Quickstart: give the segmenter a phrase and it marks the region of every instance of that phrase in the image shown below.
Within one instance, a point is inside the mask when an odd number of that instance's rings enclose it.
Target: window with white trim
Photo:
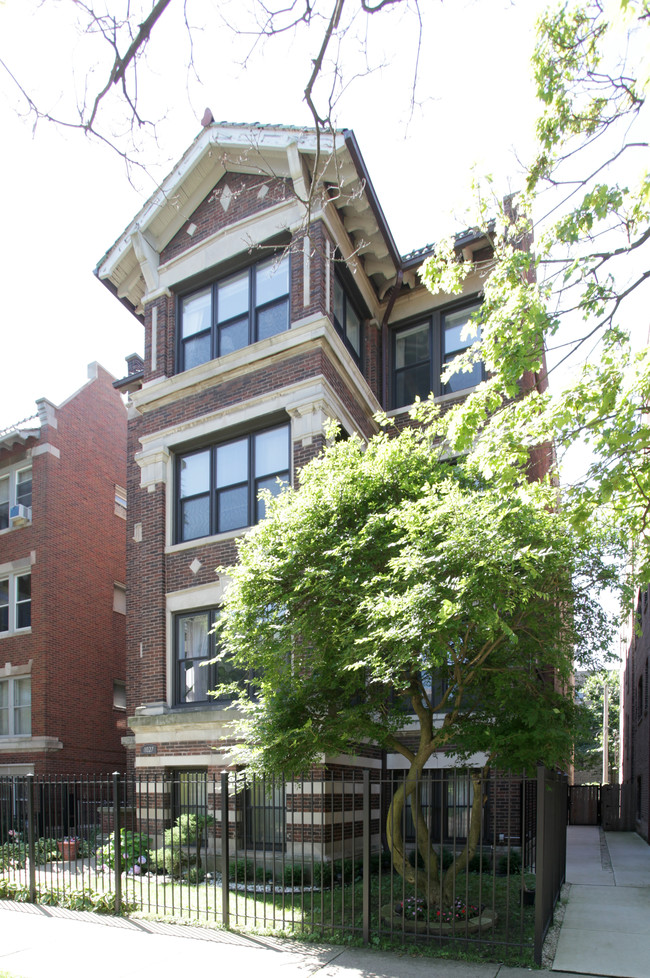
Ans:
[[[235,668],[229,660],[212,661],[217,654],[214,629],[219,613],[217,608],[193,611],[175,616],[174,656],[175,662],[174,693],[174,704],[183,705],[196,703],[215,702],[215,697],[209,694],[219,685],[235,682],[243,682],[247,677],[243,670]]]
[[[0,680],[0,736],[31,736],[31,677],[17,677]]]
[[[282,485],[289,482],[290,455],[289,424],[279,426],[236,438],[177,456],[176,501],[176,543],[251,526],[265,516],[265,503],[257,497],[262,489],[268,489],[275,495],[281,491]]]
[[[121,710],[126,710],[126,685],[124,681],[113,680],[113,708]]]
[[[125,585],[115,582],[113,590],[113,611],[126,616],[126,589]]]
[[[24,525],[31,520],[32,496],[32,469],[30,465],[22,468],[17,468],[0,476],[0,531]]]
[[[31,627],[31,572],[0,576],[0,635],[17,632]]]
[[[286,255],[280,259],[275,256],[179,298],[178,305],[179,340],[178,357],[178,371],[184,371],[289,329],[289,300],[290,286],[289,259]]]

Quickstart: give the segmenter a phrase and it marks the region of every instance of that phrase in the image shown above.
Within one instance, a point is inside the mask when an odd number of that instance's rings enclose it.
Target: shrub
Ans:
[[[36,888],[36,902],[43,905],[58,906],[74,910],[86,910],[100,914],[115,914],[116,896],[112,891],[97,892],[90,889],[78,890],[70,890],[64,893],[44,888]],[[23,902],[29,902],[29,887],[18,883],[13,883],[6,879],[0,877],[0,898]],[[121,904],[121,913],[127,914],[134,912],[138,909],[138,905],[122,899]]]
[[[439,860],[440,866],[443,871],[447,870],[453,863],[455,858],[454,854],[450,849],[443,848],[441,851],[435,850]],[[415,867],[424,867],[424,862],[422,857],[417,849],[413,849],[409,854],[408,858],[411,865]]]
[[[194,866],[189,869],[187,875],[187,879],[189,883],[198,884],[204,881],[206,875],[204,869]]]
[[[121,864],[119,868],[120,873],[127,871],[131,871],[137,874],[143,871],[149,865],[150,857],[149,851],[152,844],[152,839],[144,834],[132,832],[122,828],[120,832],[121,842]],[[114,840],[113,838],[97,851],[97,857],[98,865],[104,864],[115,870],[116,858]]]
[[[261,884],[265,884],[273,879],[273,874],[272,870],[267,869],[262,865],[258,865],[255,870],[255,882]]]
[[[35,861],[36,865],[41,865],[54,860],[58,860],[60,856],[55,839],[44,837],[36,840],[35,845]]]
[[[230,864],[229,869],[229,880],[240,883],[247,882],[251,882],[253,877],[253,866],[252,861],[241,859]]]
[[[305,881],[304,867],[300,864],[287,864],[285,867],[282,878],[283,885],[287,887],[300,887],[304,885]]]
[[[11,868],[21,869],[25,867],[28,855],[26,843],[18,841],[7,841],[0,848],[0,869]]]
[[[491,858],[489,854],[485,853],[481,856],[481,852],[475,852],[468,865],[468,871],[477,873],[481,872],[486,873],[491,873]]]
[[[511,850],[509,854],[504,854],[499,857],[497,864],[497,873],[500,875],[517,875],[521,872],[522,864],[520,853],[516,850]]]
[[[323,863],[314,863],[312,866],[311,877],[312,885],[319,888],[328,888],[331,884],[331,864]]]
[[[150,860],[152,867],[156,870],[175,878],[180,878],[187,869],[194,863],[195,857],[188,852],[181,844],[179,835],[173,828],[165,831],[164,835],[163,846],[151,853]]]
[[[384,850],[380,853],[372,853],[370,859],[370,870],[371,874],[378,874],[381,868],[382,873],[390,871],[392,868],[392,856],[389,850]]]
[[[151,861],[154,868],[175,878],[179,878],[196,866],[196,877],[201,869],[201,852],[207,826],[213,823],[214,819],[208,816],[199,816],[191,814],[182,814],[176,820],[173,826],[165,831],[163,838],[163,846],[156,850],[151,856]],[[195,847],[195,851],[190,851],[190,847]],[[204,872],[201,879],[205,876]]]

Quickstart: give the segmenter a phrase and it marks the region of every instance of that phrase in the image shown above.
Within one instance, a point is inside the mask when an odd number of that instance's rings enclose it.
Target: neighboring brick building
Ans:
[[[367,439],[378,429],[373,415],[381,410],[403,418],[417,395],[454,401],[482,378],[480,364],[442,388],[439,375],[445,363],[470,342],[461,336],[462,327],[479,303],[482,264],[492,255],[487,240],[471,230],[456,239],[459,253],[476,264],[461,296],[430,295],[415,274],[430,248],[402,257],[397,251],[351,131],[323,137],[318,160],[316,133],[291,128],[213,124],[203,130],[156,194],[101,260],[95,273],[144,324],[144,364],[130,357],[129,376],[117,385],[129,393],[127,700],[131,737],[126,739],[131,764],[141,775],[174,775],[179,786],[176,800],[171,792],[154,817],[168,820],[202,790],[193,776],[222,769],[230,764],[228,715],[207,695],[226,666],[199,668],[214,652],[210,630],[227,583],[214,569],[235,561],[235,539],[259,517],[258,490],[296,477],[298,469],[322,450],[326,420],[336,418],[345,431]],[[347,765],[402,768],[405,760],[371,751]],[[310,179],[315,167],[318,173],[308,206]],[[441,755],[439,769],[451,763]]]
[[[628,626],[629,643],[625,651],[621,684],[621,783],[630,787],[635,830],[650,843],[650,719],[648,710],[650,643],[650,588],[646,587],[639,589],[636,607]]]
[[[125,731],[125,624],[126,410],[109,374],[95,362],[89,366],[89,381],[58,407],[44,398],[37,401],[38,415],[0,431],[0,707],[0,776],[108,773],[125,768],[125,752],[120,740]]]

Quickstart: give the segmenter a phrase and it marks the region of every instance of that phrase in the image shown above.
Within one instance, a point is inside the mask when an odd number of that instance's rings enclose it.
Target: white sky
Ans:
[[[493,173],[499,194],[519,188],[519,170],[513,147],[524,161],[530,154],[536,109],[529,63],[541,0],[423,0],[424,26],[417,105],[410,120],[409,97],[416,51],[413,12],[399,10],[373,18],[368,57],[387,66],[351,83],[337,106],[336,124],[353,129],[399,249],[404,253],[466,225],[472,167]],[[129,185],[123,164],[111,150],[76,131],[63,132],[42,121],[35,130],[16,113],[25,106],[8,76],[0,69],[0,107],[3,232],[0,236],[1,309],[0,314],[0,429],[35,412],[35,399],[44,396],[57,404],[85,382],[87,364],[95,359],[118,378],[126,373],[125,355],[143,349],[142,327],[92,275],[95,265],[155,188],[151,178],[137,175],[138,190]],[[149,53],[149,72],[141,90],[159,123],[157,148],[146,139],[141,159],[158,180],[167,173],[198,132],[204,107],[210,106],[217,121],[310,124],[309,113],[300,99],[317,47],[315,30],[306,45],[289,34],[267,41],[243,69],[236,63],[252,40],[238,41],[223,25],[194,33],[195,58],[202,79],[187,78],[188,48],[174,0],[161,35],[154,33]],[[78,86],[102,51],[94,39],[78,39],[70,22],[71,0],[0,0],[0,56],[28,90],[54,113],[64,111],[75,80]],[[241,14],[244,0],[194,0],[194,8],[207,16],[217,10]],[[349,34],[346,62],[356,73],[364,69],[362,42]],[[121,4],[108,0],[113,11]]]

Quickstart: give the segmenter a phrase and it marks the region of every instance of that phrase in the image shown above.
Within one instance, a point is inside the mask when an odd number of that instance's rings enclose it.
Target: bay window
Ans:
[[[361,318],[348,292],[337,275],[334,279],[333,300],[334,323],[337,330],[341,335],[357,361],[361,359],[362,339],[362,325]]]
[[[216,701],[208,694],[220,684],[244,681],[245,675],[243,671],[235,668],[228,660],[211,663],[217,653],[217,649],[213,629],[219,614],[218,609],[208,609],[176,615],[175,620],[175,664],[174,701],[176,705],[183,705]]]
[[[275,256],[179,298],[178,311],[179,334],[178,367],[179,372],[228,354],[260,340],[267,338],[289,329],[289,259],[286,255],[280,259]]]

